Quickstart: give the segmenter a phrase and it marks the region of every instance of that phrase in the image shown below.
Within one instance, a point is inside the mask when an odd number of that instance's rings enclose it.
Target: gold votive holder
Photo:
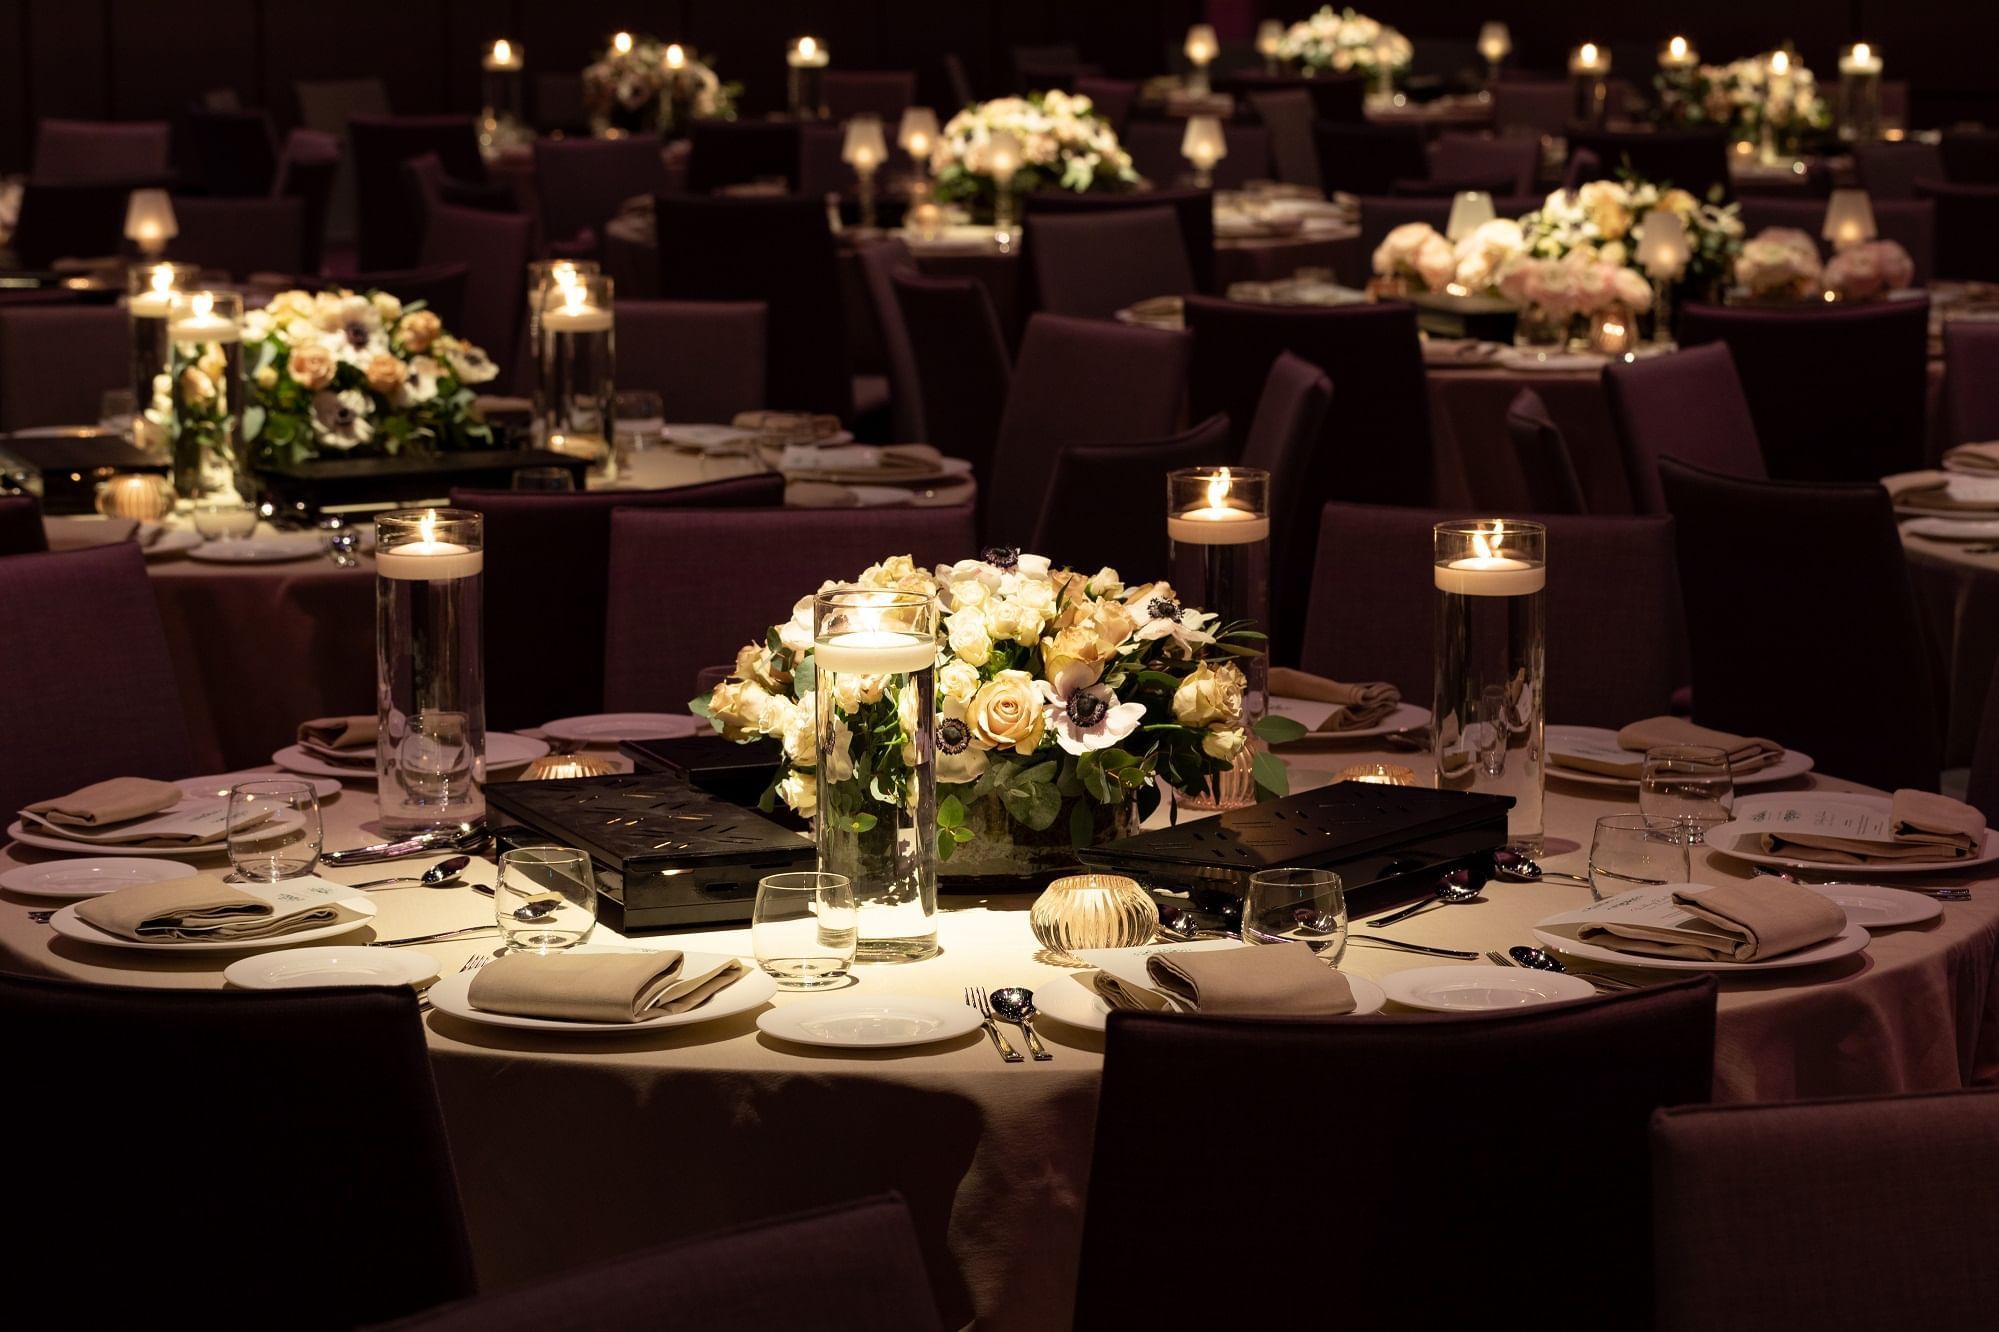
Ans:
[[[1589,346],[1592,351],[1613,356],[1622,356],[1633,350],[1636,342],[1634,317],[1627,308],[1618,305],[1593,316],[1590,321]]]
[[[108,478],[96,486],[95,507],[99,513],[107,516],[127,518],[143,522],[160,520],[173,511],[176,498],[170,483],[162,476],[143,473],[118,473]]]
[[[576,754],[561,755],[551,754],[534,759],[523,772],[519,780],[528,781],[561,780],[609,775],[617,770],[615,764],[607,758],[592,755]]]
[[[1350,766],[1336,774],[1335,780],[1399,786],[1413,786],[1417,784],[1417,775],[1413,769],[1402,765],[1382,763],[1369,763]]]
[[[1069,954],[1079,949],[1136,947],[1151,942],[1159,924],[1158,908],[1139,884],[1127,876],[1087,873],[1058,878],[1049,884],[1030,910],[1030,928],[1043,947],[1057,954]]]

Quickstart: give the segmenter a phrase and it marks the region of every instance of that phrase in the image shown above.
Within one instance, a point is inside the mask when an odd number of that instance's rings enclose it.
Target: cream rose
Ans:
[[[977,669],[954,657],[937,670],[937,691],[940,698],[955,700],[962,703],[969,703],[976,694],[982,682]]]
[[[318,342],[306,342],[293,346],[286,366],[292,378],[303,388],[313,391],[326,389],[333,381],[338,366],[333,354]]]
[[[754,681],[726,681],[713,689],[709,705],[711,717],[720,727],[724,736],[732,740],[755,739],[765,733],[764,723],[775,697]]]
[[[422,310],[403,316],[399,326],[399,333],[402,345],[412,352],[426,351],[442,332],[441,320],[432,311]]]
[[[755,682],[773,691],[790,684],[791,672],[780,669],[770,649],[766,645],[752,644],[744,647],[739,651],[733,672],[737,677]]]
[[[385,396],[393,396],[407,380],[407,372],[403,362],[394,356],[384,353],[373,356],[368,362],[364,370],[365,377],[370,388]]]
[[[191,405],[205,405],[213,401],[217,394],[215,380],[197,365],[188,365],[183,369],[180,379],[180,393],[182,400]]]
[[[1091,684],[1101,679],[1106,667],[1115,655],[1115,648],[1122,636],[1106,640],[1097,623],[1093,621],[1064,628],[1042,643],[1044,670],[1050,679],[1068,665],[1080,665],[1089,669]]]
[[[1019,755],[1031,755],[1039,745],[1045,728],[1044,710],[1040,692],[1033,678],[1026,671],[1004,670],[986,683],[972,700],[966,719],[976,740],[984,746],[994,749],[1012,748]]]
[[[253,381],[259,389],[269,391],[275,387],[278,378],[275,366],[268,364],[258,367],[253,376]]]
[[[829,673],[835,701],[842,712],[850,714],[862,706],[878,702],[882,699],[887,678],[885,675],[848,672]]]
[[[787,806],[802,817],[811,818],[817,814],[818,792],[816,776],[812,771],[795,771],[782,778],[778,786],[777,793]]]
[[[958,659],[975,668],[984,666],[992,654],[992,637],[984,617],[978,610],[960,609],[951,616],[948,632],[949,646]]]
[[[381,291],[372,292],[371,300],[376,312],[385,323],[392,323],[401,317],[403,308],[401,301],[392,294]]]
[[[1174,695],[1173,709],[1176,722],[1189,727],[1203,727],[1217,724],[1232,725],[1241,719],[1245,681],[1241,670],[1231,663],[1224,663],[1216,668],[1204,663],[1182,680]]]
[[[1203,751],[1211,757],[1224,761],[1233,761],[1245,746],[1247,740],[1246,733],[1240,727],[1210,731],[1202,740]]]

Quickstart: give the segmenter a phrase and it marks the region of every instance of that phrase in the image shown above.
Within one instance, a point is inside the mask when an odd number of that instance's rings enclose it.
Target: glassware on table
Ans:
[[[1246,942],[1256,944],[1303,942],[1335,967],[1342,958],[1347,941],[1349,920],[1341,878],[1331,871],[1307,868],[1281,868],[1253,873],[1243,906],[1241,935]]]
[[[228,799],[226,850],[237,880],[271,882],[311,874],[317,863],[324,845],[323,825],[315,788],[311,783],[288,778],[250,780],[233,786]]]
[[[851,880],[846,875],[817,871],[775,873],[760,879],[752,917],[752,947],[759,966],[775,979],[780,988],[794,990],[814,989],[844,983],[853,965],[858,941],[857,913]]]
[[[515,491],[548,492],[570,492],[577,489],[573,473],[568,467],[532,467],[519,469],[512,474],[511,489]]]
[[[204,540],[215,541],[243,539],[254,535],[258,521],[258,513],[254,506],[235,499],[196,501],[192,510],[192,519],[195,530]]]
[[[1681,824],[1646,814],[1603,816],[1596,821],[1589,856],[1588,874],[1593,899],[1599,902],[1632,890],[1690,881],[1690,849]]]
[[[129,431],[137,409],[135,395],[132,387],[105,390],[100,397],[99,427],[104,429],[122,433]]]
[[[531,845],[506,850],[500,857],[494,899],[496,921],[504,935],[509,949],[546,953],[564,950],[586,940],[594,926],[596,890],[591,862],[587,852],[557,845]]]
[[[1731,763],[1727,752],[1717,746],[1663,746],[1646,750],[1641,772],[1639,804],[1642,813],[1679,824],[1689,844],[1703,844],[1707,830],[1732,820],[1735,797]]]

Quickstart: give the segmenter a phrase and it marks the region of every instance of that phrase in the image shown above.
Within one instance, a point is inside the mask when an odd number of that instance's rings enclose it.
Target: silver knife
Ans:
[[[321,861],[327,865],[341,867],[375,863],[445,850],[465,851],[477,849],[483,845],[488,835],[485,829],[465,827],[453,832],[425,832],[404,839],[322,854]]]
[[[1370,944],[1422,954],[1465,960],[1476,960],[1480,955],[1474,951],[1454,950],[1411,943],[1385,938],[1372,934],[1364,935],[1349,933],[1348,944]]]

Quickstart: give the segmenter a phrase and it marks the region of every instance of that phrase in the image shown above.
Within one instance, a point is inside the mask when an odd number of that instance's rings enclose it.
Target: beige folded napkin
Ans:
[[[94,783],[64,796],[28,804],[21,813],[39,815],[45,823],[64,827],[95,829],[143,817],[170,808],[183,798],[184,793],[172,783],[133,777],[121,777]]]
[[[302,724],[298,730],[298,743],[301,750],[328,763],[344,766],[373,768],[379,721],[375,714],[316,719]]]
[[[692,1010],[748,973],[745,966],[733,958],[698,974],[685,972],[681,951],[663,950],[637,953],[511,954],[477,971],[468,992],[473,1006],[484,1011],[567,1021],[627,1023]]]
[[[1642,775],[1645,751],[1665,747],[1705,747],[1722,749],[1729,755],[1731,770],[1737,776],[1773,765],[1784,757],[1786,750],[1772,740],[1737,735],[1697,725],[1683,718],[1662,716],[1631,723],[1617,733],[1618,748],[1629,758],[1614,756],[1595,749],[1566,751],[1557,745],[1550,744],[1550,760],[1557,766],[1635,780]]]
[[[121,937],[139,940],[242,940],[275,938],[303,930],[361,918],[362,914],[344,903],[317,898],[305,899],[283,909],[221,881],[218,877],[202,876],[139,885],[78,903],[77,915],[89,924]]]
[[[1950,449],[1944,455],[1945,462],[1954,463],[1962,470],[1999,473],[1999,441],[1962,444]]]
[[[1328,1017],[1351,1013],[1356,1004],[1347,978],[1320,961],[1315,953],[1303,943],[1285,943],[1231,949],[1162,951],[1147,958],[1147,974],[1158,989],[1205,1014]]]
[[[1092,976],[1093,988],[1112,1009],[1129,1011],[1158,1012],[1172,1011],[1172,1004],[1164,994],[1150,988],[1129,983],[1107,972],[1097,971]]]
[[[1947,862],[1971,858],[1984,849],[1985,818],[1976,808],[1936,793],[1901,788],[1892,795],[1887,840],[1820,833],[1798,829],[1762,833],[1760,841],[1766,853],[1831,864]]]
[[[1743,963],[1775,957],[1821,943],[1842,933],[1847,923],[1845,912],[1828,898],[1807,888],[1766,877],[1752,881],[1719,885],[1689,885],[1674,892],[1673,902],[1717,935],[1705,943],[1688,938],[1688,932],[1613,921],[1581,925],[1577,938],[1611,949],[1650,956]]]
[[[809,442],[834,436],[842,429],[839,419],[832,415],[763,410],[736,413],[730,424],[735,427],[755,432],[759,435],[788,442]]]
[[[1959,475],[1959,486],[1952,487],[1952,474],[1938,470],[1925,470],[1884,479],[1882,483],[1897,506],[1946,513],[1999,514],[1999,490],[1990,495],[1977,494],[1965,496],[1963,483],[1972,482],[1980,488],[1990,488],[1990,480]]]
[[[1335,704],[1333,711],[1316,729],[1321,732],[1335,732],[1360,729],[1380,724],[1401,704],[1401,697],[1397,687],[1386,683],[1343,683],[1288,667],[1272,667],[1269,672],[1269,688],[1272,695]]]

